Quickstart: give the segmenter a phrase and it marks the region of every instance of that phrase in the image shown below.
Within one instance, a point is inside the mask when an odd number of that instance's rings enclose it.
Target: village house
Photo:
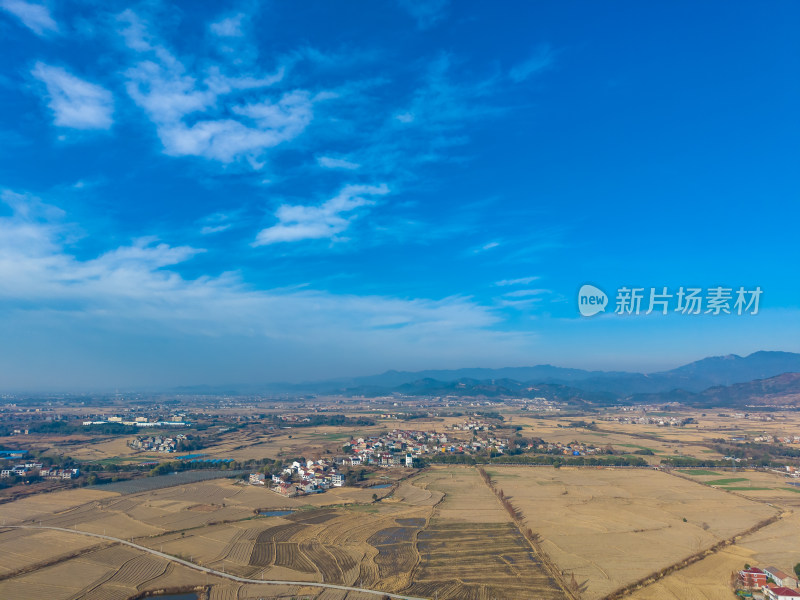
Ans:
[[[171,453],[176,451],[178,443],[187,437],[180,434],[174,437],[164,437],[160,436],[144,437],[135,438],[128,443],[130,447],[138,450],[155,451],[163,453]]]
[[[798,582],[796,578],[773,566],[763,569],[767,576],[773,580],[777,586],[792,588],[797,588]]]
[[[70,469],[64,469],[54,467],[47,469],[42,469],[39,473],[42,478],[49,479],[72,479],[78,477],[80,474],[80,470],[76,468]]]
[[[333,486],[340,487],[344,485],[344,479],[336,470],[335,462],[325,459],[315,461],[309,460],[304,464],[297,461],[293,462],[291,466],[282,469],[281,475],[275,474],[271,476],[274,491],[283,495],[292,495],[318,493],[326,490]],[[295,481],[283,481],[293,479]],[[297,478],[301,479],[299,484]],[[339,484],[335,485],[337,480]]]
[[[772,587],[766,585],[763,589],[764,595],[766,600],[795,600],[800,598],[800,592],[787,587],[779,586]]]
[[[5,478],[11,477],[13,475],[20,476],[24,476],[28,474],[30,470],[26,465],[17,465],[12,468],[8,469],[3,469],[0,473],[0,477]]]
[[[763,570],[757,567],[751,567],[751,568],[739,571],[738,576],[739,581],[743,587],[750,588],[761,588],[765,586],[767,582],[767,575]]]

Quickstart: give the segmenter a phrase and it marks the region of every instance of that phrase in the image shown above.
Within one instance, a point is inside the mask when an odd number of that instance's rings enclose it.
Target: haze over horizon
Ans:
[[[493,367],[477,365],[440,369],[430,368],[415,370],[389,369],[384,371],[343,374],[327,378],[283,380],[224,381],[210,383],[200,380],[164,386],[142,384],[134,386],[87,385],[70,387],[46,386],[23,388],[6,388],[3,392],[13,394],[116,394],[161,393],[202,393],[203,388],[213,393],[284,393],[293,389],[300,394],[314,390],[329,393],[323,387],[333,384],[350,388],[366,385],[391,388],[397,383],[391,383],[398,375],[402,381],[411,382],[429,378],[440,381],[455,381],[464,378],[484,381],[498,377],[505,377],[515,381],[545,383],[551,380],[575,381],[576,388],[587,377],[598,375],[643,376],[648,377],[681,372],[687,369],[698,369],[707,376],[721,373],[736,374],[730,383],[770,378],[787,373],[800,373],[800,354],[776,350],[760,350],[745,356],[734,354],[703,357],[695,361],[672,365],[668,368],[649,371],[641,371],[614,369],[590,369],[575,365],[535,364],[504,365]],[[526,376],[525,371],[543,369],[550,373],[546,376]],[[739,368],[745,363],[749,363],[745,372],[738,372],[737,366],[723,364],[730,360],[737,362]],[[761,374],[752,374],[753,368],[766,370]],[[700,391],[713,384],[698,386]],[[784,368],[787,361],[793,366]],[[509,375],[509,371],[523,372]],[[712,385],[729,385],[721,382]]]
[[[244,2],[222,12],[214,3],[33,2],[0,0],[0,27],[6,51],[0,55],[0,365],[0,391],[159,388],[181,385],[305,381],[405,370],[552,365],[574,368],[647,372],[667,370],[705,357],[770,350],[800,352],[798,155],[800,72],[799,4],[780,0],[767,12],[741,0],[719,8],[681,1],[664,5],[617,3],[627,19],[587,1],[568,6],[520,4],[502,12],[477,2],[419,1],[285,4]],[[743,288],[763,290],[758,314],[660,314],[579,316],[577,290],[589,282],[613,297],[618,288]]]

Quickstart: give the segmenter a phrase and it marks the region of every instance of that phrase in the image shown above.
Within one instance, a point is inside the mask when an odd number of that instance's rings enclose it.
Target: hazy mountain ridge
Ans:
[[[675,402],[702,407],[745,407],[749,405],[765,406],[776,405],[800,405],[800,373],[785,373],[774,377],[725,386],[714,386],[698,393],[680,389],[657,393],[642,393],[623,395],[599,391],[587,391],[580,388],[554,384],[522,382],[511,380],[487,380],[483,381],[463,379],[452,382],[444,382],[428,378],[395,387],[392,393],[407,396],[447,396],[480,397],[499,400],[506,397],[527,398],[541,397],[551,400],[587,405],[630,404],[659,404]],[[348,390],[352,395],[375,396],[385,395],[385,389],[366,389]]]
[[[690,392],[700,392],[714,386],[727,385],[772,377],[789,372],[800,372],[800,353],[760,351],[745,357],[734,355],[705,358],[671,370],[648,374],[616,371],[608,372],[556,367],[551,365],[494,369],[468,369],[410,372],[390,371],[381,375],[353,379],[350,385],[345,384],[340,390],[370,389],[374,391],[381,388],[401,390],[403,385],[430,379],[444,383],[467,379],[480,381],[501,380],[511,380],[528,384],[548,384],[575,387],[587,392],[602,392],[626,396],[634,394],[659,393],[680,389]]]
[[[793,394],[796,381],[790,377],[779,379],[784,374],[800,373],[800,354],[776,351],[759,351],[744,357],[736,355],[709,357],[670,370],[648,374],[622,371],[595,371],[559,367],[547,364],[528,367],[484,368],[468,368],[451,370],[389,371],[379,375],[296,384],[276,383],[265,385],[184,386],[173,390],[179,393],[208,394],[262,394],[266,393],[363,395],[370,397],[395,394],[411,396],[452,395],[494,398],[509,397],[541,397],[563,401],[583,401],[600,404],[619,402],[636,403],[655,403],[671,401],[704,404],[711,401],[728,402],[745,402],[753,399],[755,394]]]

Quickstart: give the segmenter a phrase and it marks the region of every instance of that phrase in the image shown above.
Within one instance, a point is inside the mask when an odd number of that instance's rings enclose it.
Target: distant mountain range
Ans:
[[[557,400],[604,404],[620,402],[637,403],[654,403],[677,401],[706,406],[745,405],[765,396],[778,405],[780,399],[795,396],[800,400],[800,353],[761,351],[744,357],[733,355],[710,357],[667,371],[646,374],[633,372],[593,371],[544,365],[493,369],[473,368],[450,370],[430,370],[414,372],[388,371],[379,375],[302,384],[274,384],[262,386],[190,386],[174,389],[180,393],[205,394],[279,393],[301,394],[306,393],[374,396],[396,394],[412,396],[482,396],[487,398],[518,397],[544,397]]]
[[[800,373],[785,373],[773,377],[725,386],[715,386],[698,393],[694,393],[683,390],[676,390],[655,394],[635,395],[629,398],[630,402],[646,404],[673,401],[700,407],[730,407],[743,408],[749,406],[767,407],[772,406],[800,406]]]
[[[482,381],[503,380],[572,386],[585,390],[627,395],[639,393],[667,392],[676,389],[698,392],[713,386],[727,385],[772,377],[786,372],[800,372],[800,353],[760,351],[745,357],[734,355],[707,358],[667,371],[648,374],[612,371],[591,371],[543,365],[538,366],[494,369],[467,369],[409,372],[389,371],[381,375],[357,378],[345,383],[344,389],[365,388],[393,388],[406,384],[428,379],[444,382],[451,382],[467,379]]]

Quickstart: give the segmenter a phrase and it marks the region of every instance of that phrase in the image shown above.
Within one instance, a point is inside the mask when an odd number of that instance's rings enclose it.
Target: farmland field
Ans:
[[[630,595],[631,600],[678,600],[684,598],[699,598],[705,600],[728,600],[733,597],[730,587],[725,584],[729,579],[732,572],[743,568],[745,564],[775,565],[788,572],[794,564],[800,563],[800,548],[796,542],[800,537],[800,515],[796,512],[800,505],[799,501],[791,510],[784,513],[781,520],[739,540],[736,544],[727,547],[686,568],[673,573],[662,579]]]
[[[562,598],[563,594],[492,493],[483,483],[475,469],[454,467],[431,470],[415,480],[421,485],[444,494],[443,500],[435,509],[429,527],[419,534],[417,545],[421,558],[420,566],[408,591],[413,595],[431,597],[438,592],[438,597],[443,599],[538,598]]]
[[[559,567],[573,574],[584,590],[582,597],[588,599],[599,598],[627,584],[713,545],[718,541],[738,533],[775,514],[776,510],[768,506],[659,472],[639,469],[572,469],[493,467],[491,473],[494,480],[521,512],[530,528],[543,537],[542,545]]]
[[[787,507],[800,507],[800,495],[786,489],[785,478],[764,472],[688,470],[675,476],[652,470],[489,466],[485,470],[519,513],[514,519],[474,467],[431,467],[389,489],[341,488],[306,498],[285,498],[266,489],[224,479],[188,482],[176,486],[125,493],[80,489],[31,497],[0,505],[0,518],[11,524],[31,524],[71,528],[131,539],[143,546],[230,574],[251,578],[333,583],[443,600],[544,599],[565,598],[564,582],[574,582],[582,600],[593,600],[740,532],[777,513],[758,494]],[[135,549],[62,531],[0,529],[0,597],[85,598],[92,600],[124,600],[144,590],[209,584],[211,599],[301,597],[345,600],[342,592],[316,588],[243,584],[205,575]],[[708,599],[727,586],[729,571],[755,558],[790,568],[789,560],[800,561],[800,551],[786,552],[800,533],[800,518],[786,509],[787,517],[704,559],[633,594],[638,600],[684,599],[683,588],[703,589]],[[714,583],[703,583],[699,564],[714,574]],[[533,545],[522,527],[535,531],[538,545]],[[273,516],[259,516],[259,511],[293,511]],[[745,492],[723,491],[750,484]],[[724,481],[719,489],[702,484]],[[349,593],[346,600],[369,595]],[[19,571],[37,564],[35,572]]]
[[[171,474],[155,476],[92,486],[88,489],[126,494],[130,494],[169,487],[177,485],[197,482],[242,474],[244,471],[191,470]]]

